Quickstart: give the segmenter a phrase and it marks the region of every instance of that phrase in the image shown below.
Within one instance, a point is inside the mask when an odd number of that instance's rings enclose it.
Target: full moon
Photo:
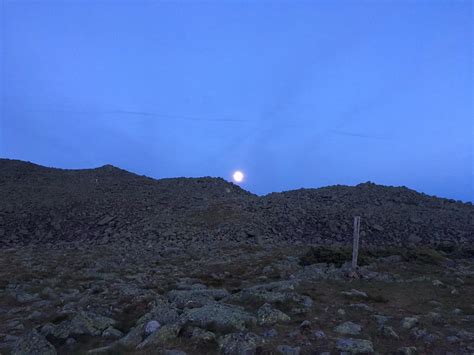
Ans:
[[[235,171],[233,174],[233,180],[236,182],[242,182],[244,178],[244,176],[243,172],[239,171]]]

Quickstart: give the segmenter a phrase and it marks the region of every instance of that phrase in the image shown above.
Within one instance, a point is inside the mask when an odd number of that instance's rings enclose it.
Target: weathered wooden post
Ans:
[[[358,253],[359,243],[360,220],[360,216],[356,216],[355,218],[354,216],[354,225],[353,240],[352,261],[352,271],[354,274],[357,270]]]

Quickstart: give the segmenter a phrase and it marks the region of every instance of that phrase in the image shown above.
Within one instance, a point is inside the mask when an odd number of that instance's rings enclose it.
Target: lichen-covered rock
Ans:
[[[200,308],[187,309],[183,316],[183,321],[188,324],[191,325],[206,329],[223,331],[230,330],[245,330],[248,325],[252,325],[256,323],[256,318],[246,311],[239,307],[223,304],[215,303],[206,305]]]
[[[101,335],[104,330],[116,324],[116,321],[110,318],[95,314],[96,313],[82,311],[77,314],[70,320],[65,320],[56,326],[54,328],[51,333],[54,337],[61,339],[66,339],[73,335],[86,335],[97,336]]]
[[[227,355],[251,355],[256,354],[257,350],[260,346],[264,344],[264,339],[253,333],[232,333],[224,336],[220,338],[218,342],[219,348],[220,353]]]
[[[372,353],[374,352],[373,345],[371,341],[362,339],[344,338],[336,340],[336,346],[337,350],[348,352],[355,354]]]
[[[14,355],[56,355],[57,353],[53,345],[46,340],[46,338],[35,330],[31,330],[27,335],[18,339],[13,348],[11,354]]]
[[[334,328],[334,331],[341,334],[354,335],[358,335],[361,331],[362,327],[358,324],[349,321],[343,323],[339,325]]]
[[[258,309],[257,313],[258,323],[260,325],[272,325],[277,323],[282,322],[290,321],[291,319],[288,315],[281,311],[272,307],[270,304],[267,303]]]

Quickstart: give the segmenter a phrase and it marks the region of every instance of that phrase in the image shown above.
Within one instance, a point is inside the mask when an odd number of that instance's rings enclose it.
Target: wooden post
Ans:
[[[352,262],[352,272],[356,272],[357,268],[358,252],[359,244],[359,240],[360,220],[360,216],[356,216],[355,218],[354,216],[354,228],[353,241]]]

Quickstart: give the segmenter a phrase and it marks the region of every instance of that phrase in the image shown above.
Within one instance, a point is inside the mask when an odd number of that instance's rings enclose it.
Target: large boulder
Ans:
[[[286,322],[292,320],[288,315],[281,311],[272,307],[270,304],[267,303],[258,309],[257,313],[258,323],[260,325],[273,325],[280,322]]]
[[[250,325],[256,324],[256,318],[244,310],[240,307],[217,303],[202,306],[204,307],[186,310],[183,316],[183,321],[190,325],[210,330],[222,331],[235,330],[245,330]]]
[[[74,335],[83,335],[100,336],[104,330],[115,325],[116,321],[108,317],[103,316],[90,312],[81,311],[72,318],[73,319],[63,321],[52,329],[51,334],[55,337],[61,339],[66,339]]]

